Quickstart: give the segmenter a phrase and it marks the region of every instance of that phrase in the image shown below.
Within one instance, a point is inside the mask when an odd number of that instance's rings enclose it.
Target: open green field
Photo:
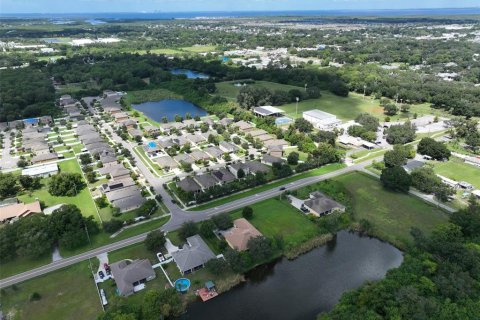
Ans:
[[[466,163],[462,159],[455,157],[451,157],[449,161],[445,162],[432,161],[428,162],[433,165],[435,173],[456,181],[465,181],[475,186],[477,189],[480,188],[480,168]]]
[[[342,120],[353,120],[360,114],[365,112],[377,117],[382,121],[386,118],[380,105],[379,100],[373,99],[369,97],[364,98],[362,95],[350,92],[348,97],[339,97],[327,91],[322,91],[322,96],[318,99],[313,99],[301,101],[298,104],[298,115],[296,112],[296,103],[288,104],[278,107],[286,112],[286,115],[295,118],[302,117],[302,112],[314,109],[318,109],[335,115]],[[439,116],[443,115],[442,111],[433,109],[426,104],[412,106],[409,113],[399,113],[396,115],[390,117],[392,121],[412,117],[415,112],[419,116],[427,114],[439,115]]]
[[[19,196],[19,200],[29,203],[34,201],[37,199],[44,202],[47,207],[59,204],[74,204],[79,208],[84,216],[93,216],[99,222],[99,216],[97,213],[95,204],[87,188],[82,189],[75,197],[62,197],[52,196],[48,191],[48,183],[51,178],[42,178],[42,188]],[[61,172],[80,173],[82,172],[78,163],[74,158],[70,160],[62,161],[58,163]]]
[[[316,224],[298,210],[289,204],[287,200],[280,200],[277,198],[273,198],[251,205],[254,211],[253,219],[248,220],[265,236],[271,238],[279,235],[283,237],[287,249],[293,248],[310,239],[318,235],[320,230]],[[241,209],[233,213],[233,218],[242,218]]]
[[[237,87],[233,85],[236,83],[241,82],[241,80],[237,81],[228,81],[216,83],[217,90],[216,94],[235,101],[240,90],[243,87]],[[254,81],[256,82],[248,85],[249,86],[266,88],[273,91],[278,90],[289,91],[287,90],[295,89],[304,90],[304,88],[300,87],[282,84],[272,82],[264,81]]]
[[[246,191],[237,193],[226,197],[203,204],[191,209],[193,211],[203,210],[215,207],[221,205],[255,194],[278,187],[285,184],[305,178],[324,174],[341,169],[341,168],[345,167],[345,164],[336,163],[332,164],[326,165],[320,168],[315,169],[305,172],[283,179],[267,184],[250,189]]]
[[[74,265],[27,281],[17,285],[0,291],[0,298],[4,315],[10,314],[14,315],[8,319],[28,320],[33,319],[40,320],[63,319],[81,320],[86,319],[95,319],[98,314],[102,311],[99,299],[89,267],[88,260]],[[30,301],[29,297],[33,292],[37,292],[41,297],[39,301]]]
[[[178,99],[182,98],[181,96],[172,92],[168,90],[159,88],[159,89],[140,90],[132,91],[127,92],[126,99],[127,105],[143,103],[149,101],[155,101],[165,99]]]
[[[353,206],[354,216],[355,220],[366,219],[373,225],[374,234],[380,238],[401,246],[402,244],[411,242],[412,238],[410,234],[410,228],[415,227],[428,234],[436,225],[447,222],[448,218],[446,214],[441,210],[407,194],[397,193],[388,191],[383,188],[378,180],[364,173],[353,172],[331,179],[341,183],[346,190]]]

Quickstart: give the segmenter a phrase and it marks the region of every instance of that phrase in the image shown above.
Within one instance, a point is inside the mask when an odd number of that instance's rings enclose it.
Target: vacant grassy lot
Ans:
[[[4,315],[10,314],[14,315],[10,319],[27,320],[31,319],[40,320],[63,319],[81,320],[86,319],[94,319],[102,311],[99,299],[89,267],[88,260],[63,269],[59,270],[5,289],[0,292],[0,298]],[[41,297],[39,301],[30,301],[30,297],[33,292],[37,292]]]
[[[267,237],[272,238],[279,235],[283,237],[287,249],[294,247],[318,235],[320,229],[304,215],[285,200],[280,200],[277,198],[272,198],[253,205],[254,215],[250,222],[263,234]],[[233,213],[234,218],[241,218],[241,209]]]
[[[345,164],[336,163],[335,164],[331,164],[296,175],[267,184],[253,188],[247,191],[241,192],[204,204],[191,209],[192,211],[196,211],[201,210],[212,208],[236,200],[255,194],[278,187],[285,184],[305,178],[325,174],[345,167]]]
[[[18,198],[22,201],[29,203],[34,201],[37,199],[44,202],[47,207],[59,204],[74,204],[79,208],[84,216],[93,216],[99,222],[99,216],[96,210],[95,204],[87,188],[82,189],[75,197],[58,197],[50,195],[48,191],[48,183],[51,178],[44,178],[42,181],[42,188],[19,196]],[[77,173],[81,173],[79,163],[74,159],[63,161],[58,163],[61,172]]]
[[[237,87],[233,85],[236,83],[241,82],[241,80],[237,81],[228,81],[216,83],[217,90],[216,94],[217,94],[231,100],[236,100],[237,96],[239,92],[242,87]],[[299,89],[304,90],[304,88],[288,85],[265,81],[255,81],[255,83],[249,84],[249,86],[260,87],[266,88],[273,91],[276,90],[280,90],[287,91],[293,89]]]
[[[436,225],[447,222],[448,217],[443,211],[420,200],[412,196],[405,194],[390,192],[384,189],[378,180],[364,173],[353,172],[331,179],[342,183],[346,190],[353,206],[355,220],[366,219],[372,223],[375,235],[396,244],[401,244],[410,242],[412,238],[410,234],[410,228],[415,227],[428,234]]]
[[[305,100],[298,103],[298,114],[296,114],[296,103],[287,104],[279,107],[280,109],[285,110],[288,116],[295,118],[302,116],[302,112],[314,109],[318,109],[335,115],[342,120],[350,120],[354,119],[360,114],[366,112],[375,116],[382,121],[386,118],[380,105],[378,100],[367,97],[364,99],[362,95],[351,92],[348,97],[339,97],[327,91],[322,91],[322,96],[318,99]],[[403,118],[412,117],[415,112],[420,116],[425,114],[442,115],[441,111],[430,108],[427,104],[426,104],[412,106],[409,113],[399,113],[398,115],[390,117],[392,121]]]
[[[480,188],[480,168],[466,163],[462,159],[455,157],[451,157],[448,162],[444,162],[430,161],[434,168],[435,173],[439,174],[453,180],[460,181],[465,181],[473,185],[477,188]]]

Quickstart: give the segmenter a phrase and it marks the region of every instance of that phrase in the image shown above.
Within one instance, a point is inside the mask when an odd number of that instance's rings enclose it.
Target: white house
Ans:
[[[29,168],[25,169],[22,170],[22,175],[25,175],[33,177],[47,177],[58,173],[58,167],[57,163],[52,163],[44,165]]]
[[[338,119],[335,115],[316,109],[303,112],[303,118],[309,122],[313,124],[313,126],[319,129],[325,130],[332,129],[342,123],[342,121]]]

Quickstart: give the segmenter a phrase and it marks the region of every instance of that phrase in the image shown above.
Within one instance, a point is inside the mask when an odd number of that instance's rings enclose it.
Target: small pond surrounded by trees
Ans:
[[[170,72],[175,75],[179,75],[182,74],[187,76],[187,78],[192,79],[198,78],[203,79],[208,79],[210,75],[203,73],[187,69],[172,69]]]
[[[336,237],[326,245],[313,250],[291,262],[284,258],[270,264],[261,266],[253,270],[246,275],[247,281],[233,289],[207,302],[196,302],[189,306],[185,318],[206,320],[225,319],[233,320],[256,319],[315,319],[319,313],[331,310],[344,292],[357,288],[367,281],[373,281],[383,279],[388,270],[399,266],[403,260],[402,252],[391,245],[375,238],[363,237],[355,233],[344,231],[338,233]]]
[[[139,104],[133,104],[132,107],[137,110],[142,112],[148,117],[154,120],[154,121],[161,122],[163,117],[166,116],[169,121],[175,121],[175,114],[184,117],[188,112],[192,118],[196,116],[205,116],[208,114],[205,110],[194,104],[190,102],[184,100],[178,99],[165,99],[158,101],[152,101],[146,102]]]

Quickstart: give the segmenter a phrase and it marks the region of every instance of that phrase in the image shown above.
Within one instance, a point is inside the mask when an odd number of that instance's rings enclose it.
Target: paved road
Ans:
[[[141,160],[134,151],[132,145],[119,137],[109,125],[104,125],[104,128],[108,128],[112,133],[113,140],[121,144],[130,151],[136,161],[137,166],[151,186],[153,186],[156,192],[161,195],[167,208],[170,210],[171,218],[160,230],[169,232],[177,229],[186,221],[194,221],[196,222],[208,219],[213,215],[234,210],[267,199],[277,196],[285,191],[279,191],[280,187],[285,187],[285,190],[292,190],[353,171],[363,171],[365,167],[379,158],[368,160],[364,162],[349,166],[323,175],[305,178],[253,195],[224,204],[214,208],[200,211],[185,211],[173,204],[171,196],[164,190],[163,185],[167,181],[152,174],[145,164]],[[0,289],[62,268],[85,260],[94,257],[99,254],[115,250],[137,243],[142,242],[148,233],[145,233],[123,240],[68,258],[19,274],[0,280]],[[422,197],[425,200],[437,205],[434,200]]]

